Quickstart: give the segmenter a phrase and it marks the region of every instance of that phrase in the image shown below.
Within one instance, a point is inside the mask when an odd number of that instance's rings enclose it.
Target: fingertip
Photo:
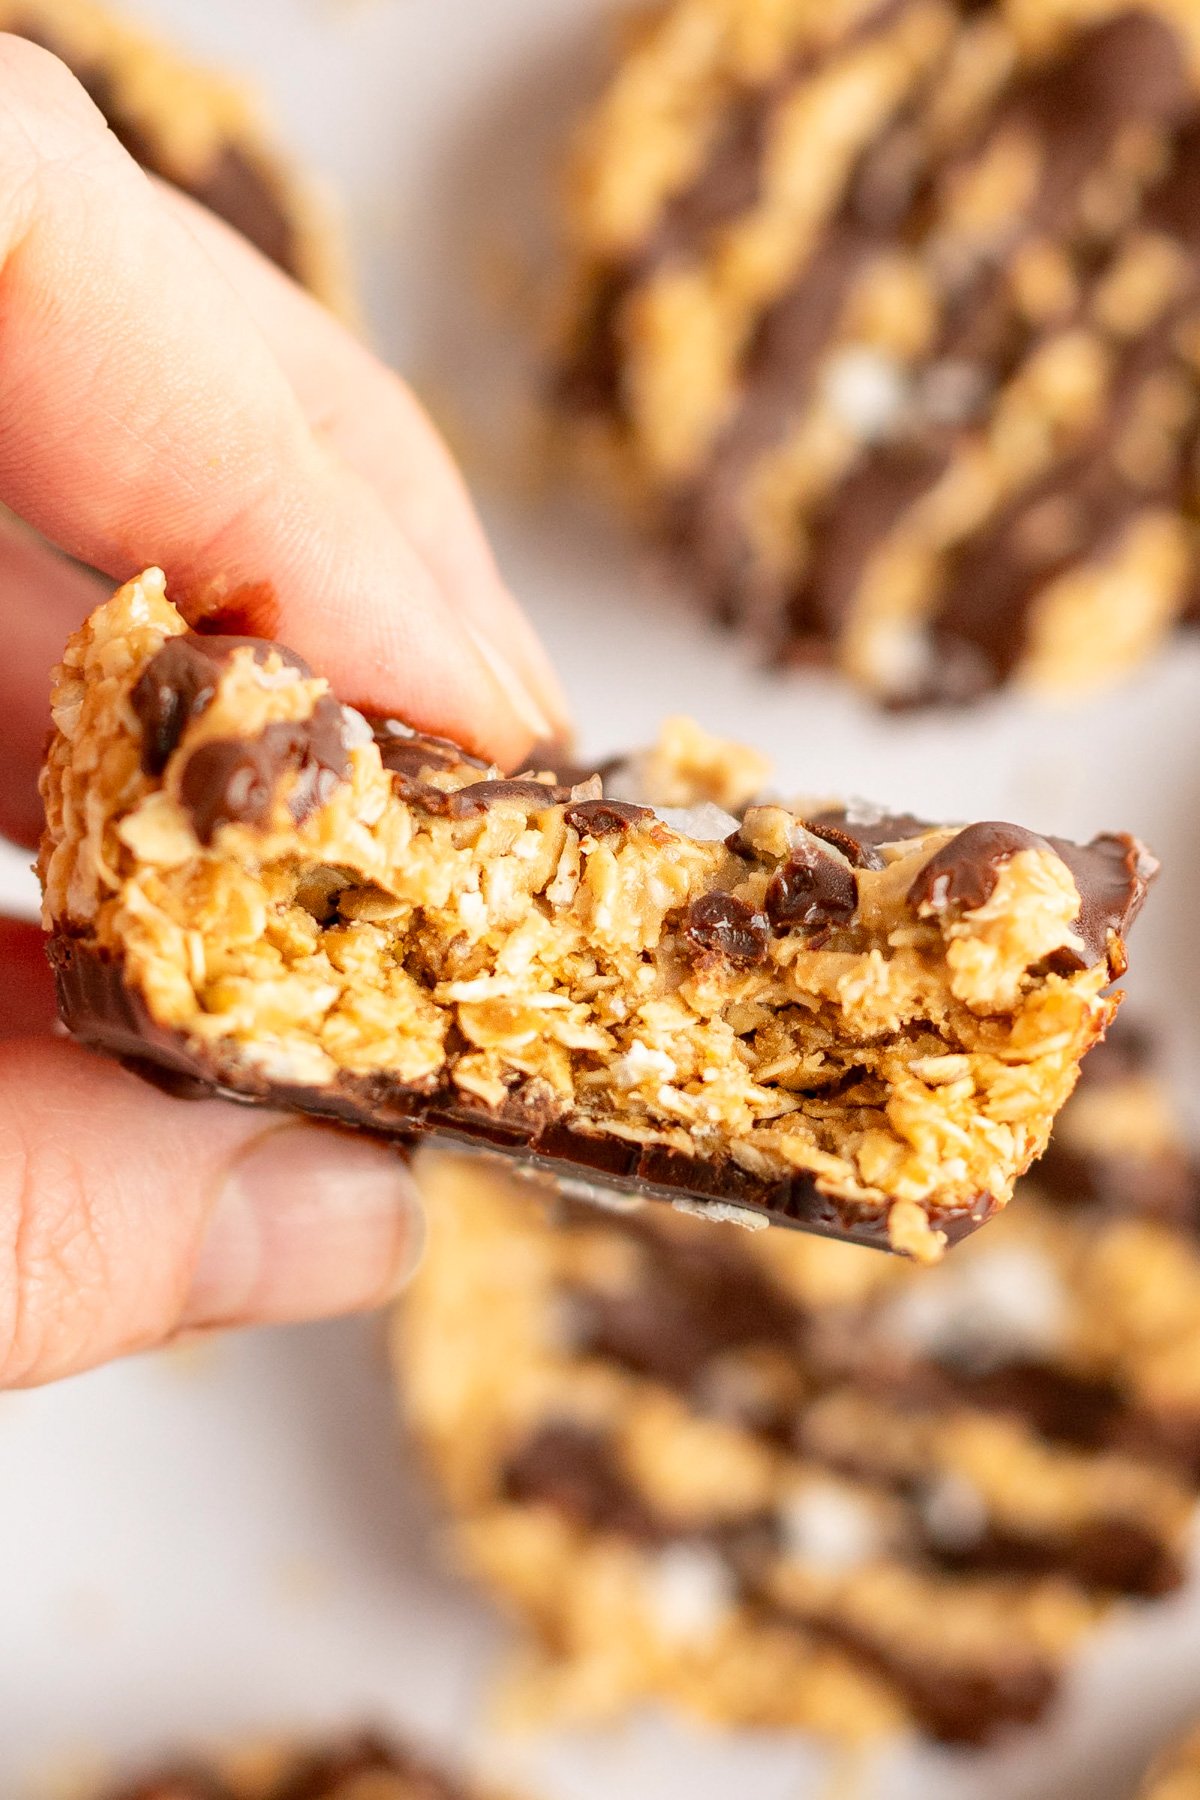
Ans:
[[[224,1175],[204,1229],[179,1322],[181,1328],[315,1319],[380,1307],[406,1285],[418,1265],[424,1246],[424,1216],[415,1186],[398,1150],[373,1140],[327,1127],[289,1122],[246,1144]]]
[[[9,124],[17,126],[39,145],[59,117],[94,125],[98,120],[104,129],[103,117],[77,77],[57,55],[29,37],[0,30],[0,80],[5,90],[4,112]]]

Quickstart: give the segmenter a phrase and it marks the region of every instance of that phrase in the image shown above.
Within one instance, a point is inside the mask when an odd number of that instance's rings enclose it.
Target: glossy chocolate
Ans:
[[[982,822],[966,827],[924,865],[909,889],[909,903],[916,909],[974,911],[989,901],[1004,865],[1022,851],[1040,850],[1058,857],[1070,871],[1079,893],[1080,911],[1074,927],[1085,948],[1088,961],[1069,955],[1075,966],[1091,966],[1105,958],[1124,957],[1112,944],[1112,939],[1122,940],[1143,906],[1158,865],[1135,840],[1127,836],[1103,835],[1082,846],[1057,838],[1044,838],[1022,827],[996,822]],[[1125,972],[1123,959],[1113,975]]]

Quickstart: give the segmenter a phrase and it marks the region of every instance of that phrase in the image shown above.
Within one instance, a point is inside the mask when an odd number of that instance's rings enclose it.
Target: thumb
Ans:
[[[183,1329],[308,1319],[379,1306],[403,1285],[418,1261],[423,1235],[420,1208],[407,1170],[398,1153],[367,1138],[217,1101],[181,1103],[75,1045],[48,1037],[0,1040],[0,1386],[33,1385],[169,1339]]]

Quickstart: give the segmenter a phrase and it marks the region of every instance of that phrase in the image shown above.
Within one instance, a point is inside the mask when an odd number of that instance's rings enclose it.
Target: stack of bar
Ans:
[[[404,1138],[434,1131],[501,1148],[528,1162],[758,1225],[776,1219],[932,1259],[1006,1203],[1116,1009],[1107,985],[1125,966],[1124,936],[1156,865],[1135,839],[1105,835],[1082,847],[1005,824],[937,827],[907,816],[753,802],[761,761],[677,721],[654,752],[581,780],[536,770],[512,780],[453,745],[343,707],[290,651],[261,641],[192,635],[151,570],[100,608],[72,642],[55,679],[41,875],[64,1020],[84,1040],[206,1090],[313,1112]]]
[[[1138,1794],[1138,1800],[1200,1800],[1200,1728],[1196,1728],[1189,1736],[1166,1753],[1152,1768]]]
[[[1200,14],[1181,0],[839,0],[820,6],[764,6],[757,0],[665,0],[631,32],[623,58],[580,133],[570,199],[571,274],[555,389],[557,408],[589,455],[598,449],[719,615],[765,632],[776,652],[831,661],[878,697],[897,703],[968,700],[1009,679],[1062,690],[1106,679],[1140,658],[1196,606],[1200,380]]]
[[[235,228],[280,268],[341,311],[348,310],[347,290],[336,240],[319,201],[271,142],[254,103],[238,84],[190,61],[94,0],[0,0],[0,30],[28,39],[57,55],[75,74],[126,149],[148,171],[175,185]]]
[[[1008,1212],[932,1271],[800,1234],[740,1232],[647,1207],[605,1217],[546,1191],[542,1204],[497,1165],[426,1152],[420,1164],[432,1234],[426,1262],[394,1325],[394,1351],[406,1411],[452,1511],[457,1557],[525,1627],[510,1699],[525,1715],[595,1721],[646,1701],[665,1702],[724,1726],[802,1727],[842,1735],[910,1728],[939,1740],[974,1743],[1042,1716],[1057,1698],[1074,1650],[1120,1596],[1151,1602],[1182,1584],[1200,1474],[1200,1178],[1140,1039],[1120,1028],[1090,1061],[1047,1154]]]
[[[480,1789],[430,1763],[401,1743],[372,1732],[364,1732],[315,1747],[264,1745],[220,1756],[188,1757],[157,1766],[110,1789],[103,1800],[488,1800]]]

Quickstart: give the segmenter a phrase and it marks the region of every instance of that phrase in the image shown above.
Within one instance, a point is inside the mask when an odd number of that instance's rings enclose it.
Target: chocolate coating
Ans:
[[[416,778],[427,772],[448,770],[464,764],[484,770],[488,767],[487,763],[469,753],[448,739],[415,732],[397,720],[370,714],[368,720],[384,767],[397,775]]]
[[[163,1072],[181,1098],[198,1098],[224,1092],[244,1102],[321,1116],[391,1138],[406,1146],[427,1135],[502,1152],[552,1176],[582,1174],[597,1186],[658,1199],[735,1204],[806,1231],[888,1250],[888,1206],[855,1205],[820,1192],[812,1178],[799,1173],[778,1177],[756,1177],[731,1161],[708,1160],[658,1146],[641,1145],[576,1126],[551,1106],[544,1091],[514,1091],[504,1106],[494,1110],[450,1085],[409,1085],[384,1076],[341,1076],[326,1089],[275,1082],[218,1046],[204,1047],[154,1023],[139,995],[126,985],[119,963],[63,932],[50,938],[48,952],[55,972],[60,1014],[73,1036],[117,1056],[145,1075],[147,1064]],[[929,1209],[931,1225],[953,1244],[974,1231],[998,1210],[993,1196],[981,1195],[968,1210]]]
[[[831,835],[831,841],[844,849],[859,868],[882,868],[885,860],[877,853],[881,845],[903,842],[935,828],[933,823],[910,814],[879,814],[865,817],[859,812],[851,813],[848,809],[834,808],[813,813],[804,820],[805,826],[817,836]]]
[[[967,827],[926,862],[909,889],[909,903],[916,909],[975,911],[990,899],[1004,864],[1025,850],[1042,850],[1056,855],[1068,867],[1080,894],[1080,912],[1074,928],[1086,948],[1087,962],[1073,955],[1073,966],[1090,966],[1104,958],[1115,959],[1111,938],[1123,939],[1144,904],[1155,866],[1132,837],[1104,834],[1083,847],[1058,838],[1044,838],[1022,827],[996,822],[982,822]],[[1112,973],[1123,973],[1123,962]]]

